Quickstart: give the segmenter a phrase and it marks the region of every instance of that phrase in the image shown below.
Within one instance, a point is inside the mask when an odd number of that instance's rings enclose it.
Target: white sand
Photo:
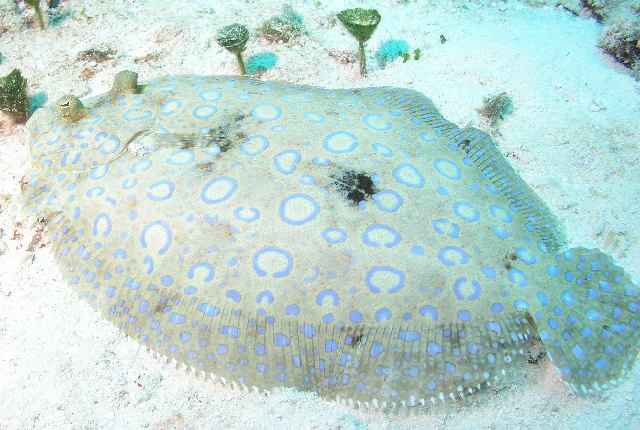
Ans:
[[[460,7],[464,1],[439,2],[440,6],[422,0],[403,6],[392,0],[369,2],[323,0],[319,9],[314,2],[293,1],[293,8],[303,16],[310,35],[291,47],[250,40],[247,55],[273,51],[281,60],[263,79],[279,79],[327,87],[399,86],[415,89],[431,97],[446,118],[462,126],[487,127],[477,112],[484,96],[504,90],[513,97],[516,112],[500,125],[497,140],[502,150],[565,224],[571,246],[584,245],[606,248],[636,279],[640,279],[639,84],[597,48],[600,26],[593,20],[577,17],[553,7],[535,8],[509,1],[504,12],[488,2]],[[16,206],[9,203],[28,164],[28,137],[24,126],[14,126],[4,119],[0,131],[0,429],[208,429],[219,428],[266,429],[483,429],[640,428],[640,371],[637,365],[630,380],[598,399],[576,396],[562,381],[546,357],[536,366],[523,362],[500,388],[469,397],[466,402],[386,411],[355,409],[286,390],[268,395],[238,392],[159,363],[76,298],[57,270],[48,246],[27,251],[36,227],[18,214]],[[213,36],[222,25],[240,21],[253,30],[267,17],[280,13],[280,2],[238,1],[77,1],[62,2],[62,10],[74,9],[74,15],[46,32],[20,27],[20,15],[4,12],[0,24],[9,30],[0,36],[0,50],[5,58],[0,67],[2,77],[17,66],[28,79],[30,94],[45,92],[50,102],[69,92],[82,97],[106,92],[116,71],[132,68],[144,79],[165,74],[235,74],[237,69],[231,55],[216,44]],[[403,39],[425,53],[421,60],[397,61],[363,79],[357,73],[357,66],[338,63],[328,51],[355,51],[356,43],[341,26],[329,24],[337,11],[373,3],[384,19],[368,45],[371,53],[388,39]],[[114,50],[114,58],[98,65],[75,60],[79,52],[90,48]],[[444,34],[448,41],[441,45],[439,35]]]

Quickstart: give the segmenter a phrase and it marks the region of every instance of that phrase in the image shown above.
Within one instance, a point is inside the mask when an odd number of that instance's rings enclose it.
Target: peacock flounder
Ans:
[[[563,379],[579,392],[595,393],[617,383],[629,370],[638,353],[638,289],[627,274],[601,251],[583,248],[568,249],[556,218],[502,157],[489,137],[479,129],[462,129],[443,119],[431,101],[418,92],[400,88],[326,89],[232,76],[168,76],[138,84],[135,72],[119,72],[111,91],[83,102],[70,95],[35,113],[29,122],[32,167],[20,198],[26,212],[45,221],[60,269],[75,291],[121,330],[152,350],[230,384],[267,390],[279,385],[317,392],[320,396],[369,405],[415,404],[465,395],[492,383],[508,369],[533,336],[539,336]]]

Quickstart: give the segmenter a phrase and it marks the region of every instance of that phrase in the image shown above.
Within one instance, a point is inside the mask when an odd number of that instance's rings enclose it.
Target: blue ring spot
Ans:
[[[419,138],[425,142],[429,143],[436,142],[436,138],[430,138],[427,132],[421,132],[419,136]]]
[[[103,154],[111,154],[117,151],[120,146],[120,139],[116,136],[111,135],[107,135],[107,133],[102,132],[95,135],[95,141],[100,142],[106,137],[107,141],[102,142],[102,143],[98,149]]]
[[[450,160],[441,158],[434,160],[434,167],[437,172],[449,179],[455,180],[459,180],[461,177],[461,169],[457,165],[457,164]]]
[[[509,237],[509,234],[507,230],[502,230],[497,227],[497,226],[492,224],[491,229],[494,234],[498,237],[502,239]]]
[[[198,97],[202,100],[206,102],[215,102],[219,100],[222,96],[222,92],[215,90],[206,90],[199,93],[198,92]]]
[[[329,158],[321,157],[314,157],[312,160],[313,163],[319,166],[324,166],[329,165],[331,161]]]
[[[330,152],[335,153],[347,153],[353,151],[357,147],[359,143],[355,135],[347,132],[340,131],[329,134],[323,141],[323,145],[324,149]],[[353,141],[347,145],[342,141],[340,142],[334,141],[334,147],[332,147],[332,140],[338,136],[345,136]]]
[[[148,118],[152,116],[152,112],[150,111],[140,111],[136,109],[131,109],[124,113],[122,117],[127,120],[136,120]]]
[[[366,125],[373,130],[378,131],[386,131],[391,129],[392,127],[392,123],[390,122],[384,122],[384,124],[380,126],[378,126],[374,125],[372,119],[376,118],[384,118],[382,114],[375,113],[373,114],[369,114],[364,116],[362,120],[365,125]]]
[[[208,273],[203,279],[204,282],[208,282],[212,280],[214,276],[214,268],[211,264],[203,262],[200,262],[195,264],[191,267],[187,273],[189,279],[193,279],[194,278],[196,269],[201,268],[205,268],[208,272]]]
[[[419,188],[423,186],[425,182],[425,180],[416,167],[410,164],[403,164],[395,168],[393,172],[393,177],[399,182],[404,185],[415,188]],[[406,180],[403,176],[409,176]]]
[[[265,247],[259,251],[255,254],[254,254],[252,263],[254,271],[260,276],[262,277],[267,275],[267,271],[259,266],[259,259],[260,257],[269,253],[274,253],[283,256],[286,260],[286,267],[282,270],[274,273],[271,275],[275,278],[280,278],[288,275],[291,270],[293,265],[293,261],[291,255],[287,252],[279,248],[273,247]]]
[[[175,185],[170,181],[166,180],[162,180],[155,183],[149,186],[149,191],[147,194],[147,198],[154,201],[160,201],[169,199],[172,195],[175,189]],[[154,188],[161,187],[154,194]],[[160,195],[159,192],[164,192]]]
[[[509,272],[509,279],[516,284],[521,287],[525,287],[527,284],[527,278],[525,274],[521,271],[515,268],[512,268]]]
[[[197,118],[200,119],[207,119],[213,116],[217,112],[217,108],[214,106],[205,105],[197,107],[193,110],[192,115]]]
[[[382,144],[377,143],[372,145],[372,149],[384,157],[389,157],[393,156],[393,151],[386,146]]]
[[[436,309],[434,307],[430,306],[424,306],[419,311],[421,316],[423,316],[430,315],[432,319],[433,322],[437,321],[438,317],[438,313]]]
[[[440,219],[432,222],[433,227],[435,231],[439,234],[444,234],[446,233],[449,237],[453,238],[457,238],[459,229],[458,225],[449,221],[444,219]],[[441,227],[447,227],[446,231]]]
[[[228,199],[233,193],[237,188],[237,183],[235,179],[228,177],[221,177],[212,180],[207,183],[202,189],[200,197],[205,203],[210,204],[219,203]],[[211,187],[218,187],[222,184],[228,188],[225,192],[221,197],[213,198],[207,197],[207,193]],[[215,194],[220,194],[219,192]]]
[[[348,235],[343,230],[335,228],[330,228],[325,230],[321,234],[324,239],[330,243],[341,243],[345,241]]]
[[[403,201],[402,197],[397,193],[393,191],[387,190],[383,190],[371,196],[376,203],[378,208],[386,212],[394,212],[402,205]],[[395,198],[395,202],[390,206],[388,206],[388,202],[385,203],[382,199],[387,200],[384,196],[391,196]]]
[[[319,213],[320,207],[314,199],[305,194],[298,193],[287,197],[282,200],[279,210],[279,214],[281,219],[286,222],[293,225],[302,225],[314,219],[317,215]],[[305,206],[301,209],[293,210],[294,214],[298,215],[298,219],[289,218],[285,212],[287,211],[287,205],[298,205],[301,203]],[[300,218],[303,214],[305,218]],[[303,201],[307,203],[302,203]]]
[[[164,116],[168,116],[174,113],[176,111],[172,109],[177,109],[181,107],[182,106],[182,102],[180,100],[176,99],[172,99],[161,105],[161,109],[163,117]]]
[[[241,301],[241,297],[240,293],[236,290],[228,290],[226,293],[226,297],[231,299],[235,302],[238,303]]]
[[[303,117],[313,123],[321,123],[325,121],[325,117],[324,116],[314,112],[305,112],[304,114],[303,112]]]
[[[454,213],[464,220],[471,222],[477,221],[480,217],[480,213],[476,210],[475,210],[471,204],[464,202],[458,202],[453,205],[453,209]],[[472,209],[471,213],[468,213],[468,209]]]
[[[266,299],[267,303],[272,303],[274,299],[273,295],[270,291],[266,290],[257,295],[256,298],[256,303],[260,304],[261,303]]]
[[[269,142],[266,137],[260,135],[256,135],[249,138],[242,143],[240,147],[241,151],[246,155],[251,156],[256,156],[258,155],[269,146]],[[255,150],[250,150],[253,148]]]
[[[375,316],[376,320],[376,321],[381,322],[386,320],[390,320],[392,316],[392,314],[390,310],[386,308],[382,308],[377,311]]]
[[[321,307],[324,303],[327,297],[331,298],[331,303],[332,301],[333,306],[337,306],[339,303],[339,295],[335,292],[331,290],[324,290],[320,293],[319,293],[316,299],[316,304]]]
[[[255,221],[260,218],[260,213],[258,209],[252,208],[246,209],[243,207],[239,207],[235,209],[233,213],[236,218],[242,221],[248,222],[252,222]],[[251,215],[247,216],[242,215],[246,211],[244,210],[251,212]]]
[[[129,170],[129,172],[133,174],[141,172],[148,170],[151,166],[152,165],[152,161],[148,159],[143,159],[133,164]]]
[[[134,179],[125,180],[122,185],[122,188],[125,189],[130,189],[134,187],[138,183],[138,179],[136,178],[132,178]]]
[[[280,173],[287,174],[287,175],[293,173],[296,168],[295,164],[299,162],[301,158],[301,154],[297,151],[293,150],[286,150],[274,156],[274,165]],[[285,168],[281,162],[281,158],[287,156],[287,160],[291,160],[287,162],[288,166]]]
[[[98,235],[98,226],[101,220],[102,220],[106,223],[106,227],[102,233],[103,237],[104,237],[108,236],[110,232],[112,227],[112,223],[109,216],[108,215],[104,213],[100,213],[100,214],[96,216],[95,221],[94,219],[93,235],[96,236]]]
[[[165,231],[166,239],[165,244],[158,250],[158,255],[163,255],[168,249],[172,242],[172,230],[166,222],[159,220],[147,224],[143,229],[141,233],[140,240],[141,244],[143,248],[147,248],[148,244],[146,239],[146,235],[148,230],[156,226],[160,226]]]
[[[384,225],[375,224],[368,227],[362,235],[362,241],[367,245],[375,247],[379,247],[381,244],[369,237],[373,233],[377,231],[382,231],[383,237],[387,236],[385,233],[391,234],[392,238],[383,244],[386,248],[390,248],[399,244],[401,240],[401,236],[398,232],[393,229],[389,227]]]
[[[262,103],[254,106],[251,110],[251,116],[255,119],[261,121],[273,121],[278,119],[281,115],[281,109],[274,104],[266,103]]]
[[[376,293],[380,293],[380,288],[372,283],[372,278],[378,273],[385,273],[395,275],[397,279],[396,285],[392,286],[386,290],[390,293],[395,293],[401,289],[404,285],[405,276],[403,272],[399,270],[393,268],[389,266],[379,266],[371,269],[368,273],[365,282],[371,292]]]
[[[191,150],[186,149],[182,150],[179,150],[172,153],[169,158],[165,159],[167,163],[173,165],[185,165],[191,163],[195,158],[194,152]]]
[[[472,294],[465,298],[461,290],[461,287],[464,287],[468,282],[466,278],[460,278],[455,281],[454,286],[454,292],[459,300],[474,300],[478,298],[481,292],[481,288],[480,284],[476,281],[471,281],[471,286],[473,287],[474,291]]]
[[[98,166],[92,169],[90,176],[92,179],[97,180],[101,179],[108,174],[109,166],[108,164],[105,164],[101,166]]]
[[[536,256],[530,252],[527,248],[519,248],[516,252],[517,257],[526,264],[528,265],[535,264],[537,260]]]
[[[458,264],[466,264],[469,259],[468,254],[461,248],[454,246],[449,246],[441,249],[438,255],[438,259],[443,263],[448,266],[454,266]],[[458,253],[459,262],[453,259],[448,257],[447,254],[450,254],[451,252]]]
[[[513,221],[512,215],[503,208],[501,206],[495,205],[491,205],[489,208],[490,214],[499,219],[503,222],[505,223],[509,223]]]

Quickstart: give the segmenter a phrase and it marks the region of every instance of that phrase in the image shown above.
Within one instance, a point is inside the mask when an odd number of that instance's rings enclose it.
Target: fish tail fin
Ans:
[[[563,378],[575,391],[593,394],[616,385],[627,376],[638,355],[640,344],[639,310],[640,296],[638,286],[633,283],[630,277],[610,256],[599,250],[577,247],[560,253],[555,257],[556,263],[547,267],[547,273],[556,283],[538,292],[539,307],[532,309],[533,316],[550,359]]]

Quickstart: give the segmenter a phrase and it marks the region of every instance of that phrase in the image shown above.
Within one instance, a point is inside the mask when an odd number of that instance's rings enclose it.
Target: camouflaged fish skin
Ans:
[[[323,397],[376,406],[410,405],[465,395],[497,380],[526,349],[532,336],[540,337],[564,380],[579,392],[594,393],[617,383],[629,370],[638,353],[638,287],[604,252],[582,248],[568,249],[557,219],[508,164],[485,132],[460,128],[444,119],[428,98],[413,90],[394,88],[327,89],[229,76],[169,76],[139,83],[135,72],[119,72],[109,93],[82,101],[70,95],[35,113],[29,122],[32,167],[20,198],[26,213],[44,219],[59,268],[74,290],[121,330],[150,349],[225,382],[265,390],[282,386],[314,391]]]

